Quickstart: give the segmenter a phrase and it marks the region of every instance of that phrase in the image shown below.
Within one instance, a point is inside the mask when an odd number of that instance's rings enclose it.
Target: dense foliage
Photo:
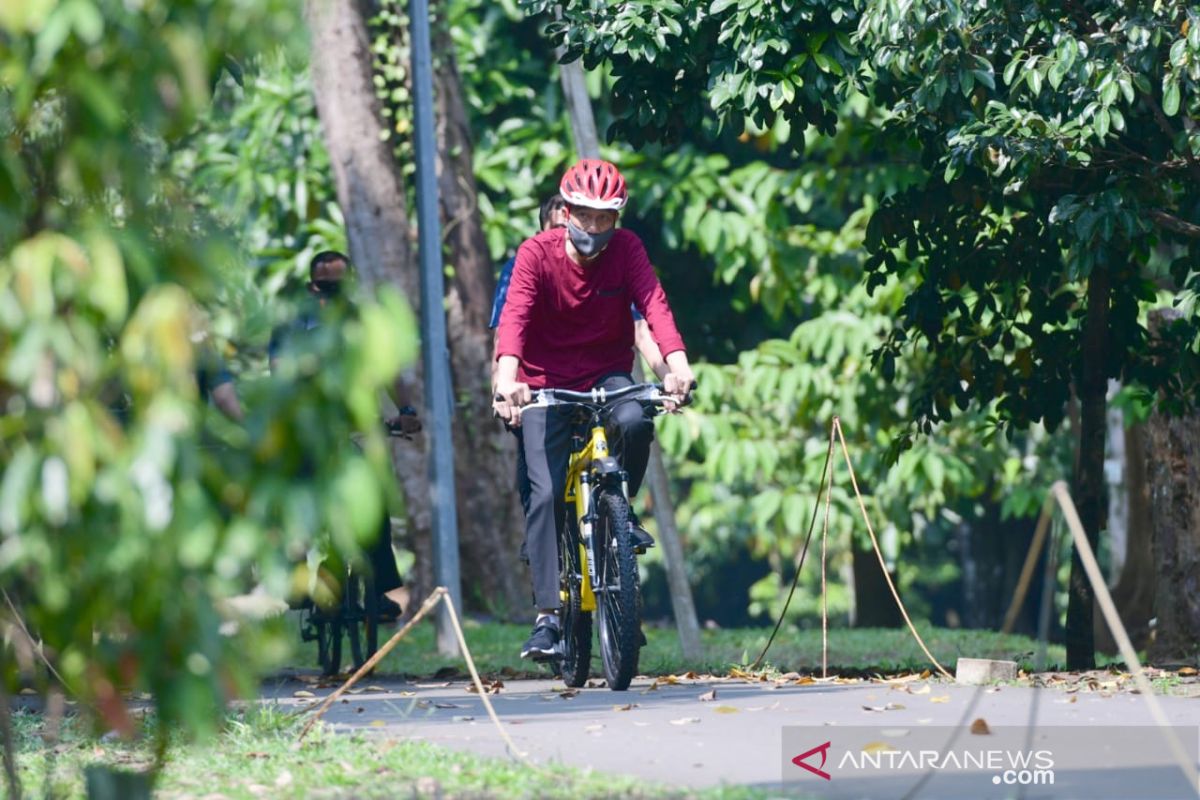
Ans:
[[[280,642],[244,629],[236,638],[220,634],[223,600],[260,582],[278,597],[306,579],[292,568],[319,539],[346,553],[375,530],[386,483],[386,454],[378,428],[375,394],[412,354],[412,320],[396,296],[342,314],[312,340],[309,355],[285,360],[277,377],[242,389],[250,413],[244,426],[211,427],[198,375],[211,376],[245,316],[236,298],[247,259],[263,242],[245,239],[235,214],[219,220],[204,203],[204,183],[222,169],[220,153],[202,148],[184,154],[198,120],[211,111],[211,89],[258,52],[295,34],[295,9],[286,2],[50,0],[4,4],[0,12],[0,422],[0,582],[73,694],[96,709],[105,726],[132,731],[118,689],[153,691],[164,727],[180,721],[204,730],[233,690],[252,688],[253,668],[280,655]],[[251,176],[278,198],[280,174]],[[5,606],[5,642],[19,641],[14,619]],[[1,679],[12,686],[18,663],[5,657]],[[50,679],[37,661],[21,664],[44,685]],[[350,445],[355,430],[364,434],[362,455]],[[287,108],[278,108],[282,131],[291,131]],[[285,134],[270,130],[259,133],[274,146]]]

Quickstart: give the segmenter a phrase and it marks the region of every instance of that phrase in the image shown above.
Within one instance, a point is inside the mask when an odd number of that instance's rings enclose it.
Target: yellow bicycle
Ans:
[[[609,450],[605,426],[612,409],[621,402],[636,401],[660,414],[669,399],[656,384],[637,384],[614,390],[597,389],[583,392],[554,389],[537,390],[531,407],[563,406],[575,409],[565,494],[566,514],[559,527],[560,590],[561,600],[559,654],[552,660],[568,687],[582,686],[589,676],[592,640],[592,616],[596,614],[601,659],[608,686],[614,690],[626,690],[637,671],[641,644],[641,598],[635,547],[633,543],[626,474]]]

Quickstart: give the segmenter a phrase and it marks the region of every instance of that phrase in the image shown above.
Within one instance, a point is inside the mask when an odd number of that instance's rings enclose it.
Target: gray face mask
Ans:
[[[615,227],[601,233],[591,234],[578,227],[569,220],[567,226],[572,243],[577,251],[585,258],[589,258],[600,253],[607,245],[616,231]]]

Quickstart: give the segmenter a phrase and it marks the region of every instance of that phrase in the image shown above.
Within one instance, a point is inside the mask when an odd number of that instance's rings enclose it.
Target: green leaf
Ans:
[[[1110,126],[1110,117],[1108,108],[1103,108],[1096,114],[1095,125],[1095,129],[1100,138],[1103,139],[1107,136]]]
[[[1032,93],[1035,97],[1039,96],[1042,86],[1042,76],[1040,72],[1035,69],[1027,72],[1027,82]]]
[[[1078,51],[1076,41],[1070,38],[1063,38],[1059,43],[1056,49],[1056,53],[1063,72],[1064,74],[1070,70],[1074,63]]]
[[[1173,67],[1181,67],[1185,66],[1187,59],[1187,40],[1182,38],[1174,42],[1170,50],[1169,60]]]
[[[1014,76],[1021,63],[1019,57],[1014,57],[1006,66],[1002,76],[1004,81],[1008,85],[1012,85]]]
[[[1118,93],[1120,90],[1119,84],[1115,81],[1108,81],[1100,92],[1100,99],[1103,105],[1107,106],[1112,104],[1117,98]]]
[[[1052,65],[1047,75],[1047,80],[1052,89],[1058,89],[1062,82],[1066,71],[1061,60]]]
[[[729,8],[737,5],[738,0],[713,0],[709,8],[709,14],[715,16],[723,12]]]
[[[1165,75],[1164,79],[1162,108],[1164,113],[1168,116],[1173,116],[1179,111],[1180,103],[1180,88],[1178,80],[1170,75]]]

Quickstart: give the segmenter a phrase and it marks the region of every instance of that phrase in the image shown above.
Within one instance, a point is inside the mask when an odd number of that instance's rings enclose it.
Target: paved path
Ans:
[[[784,751],[785,726],[816,726],[818,730],[787,733],[789,745],[829,735],[830,727],[871,726],[895,736],[927,726],[968,726],[977,718],[992,726],[1026,726],[1034,702],[1039,726],[1147,726],[1153,723],[1144,698],[1136,694],[1081,691],[1074,694],[1017,687],[978,689],[929,680],[894,683],[772,683],[701,679],[668,683],[640,677],[625,693],[596,687],[568,693],[560,680],[511,680],[491,699],[510,736],[535,762],[563,764],[637,776],[666,785],[701,788],[723,785],[754,785],[786,793],[824,783],[788,766]],[[406,681],[374,677],[360,684],[361,690],[332,707],[324,719],[339,731],[362,729],[377,734],[416,739],[488,756],[504,757],[505,749],[477,695],[466,692],[467,681]],[[1097,754],[1094,773],[1090,769],[1068,794],[1098,798],[1124,785],[1129,797],[1146,796],[1145,787],[1177,772],[1166,746],[1156,742],[1151,755],[1139,756],[1136,764],[1116,764],[1116,756]],[[334,690],[281,678],[264,686],[264,698],[305,706],[314,699],[294,696],[297,690],[323,697]],[[1172,724],[1200,726],[1200,698],[1159,697]],[[980,795],[974,788],[944,786],[944,796],[935,791],[938,777],[920,797]],[[1062,775],[1056,791],[1025,796],[1065,797]],[[1154,739],[1144,731],[1129,731],[1134,740]],[[782,784],[785,769],[792,769],[787,784]]]

